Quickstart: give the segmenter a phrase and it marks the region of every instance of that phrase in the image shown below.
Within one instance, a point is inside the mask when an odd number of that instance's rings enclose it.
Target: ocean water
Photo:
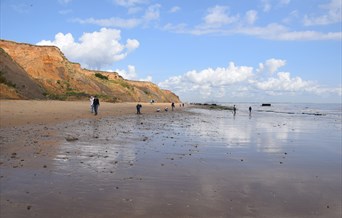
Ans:
[[[251,106],[254,112],[255,111],[267,113],[282,113],[287,114],[304,115],[325,116],[329,118],[341,119],[342,115],[342,104],[336,103],[329,103],[325,104],[321,103],[272,103],[271,106],[264,106],[260,103],[221,103],[221,105],[230,106],[236,105],[237,109],[243,113],[248,113],[249,106]]]

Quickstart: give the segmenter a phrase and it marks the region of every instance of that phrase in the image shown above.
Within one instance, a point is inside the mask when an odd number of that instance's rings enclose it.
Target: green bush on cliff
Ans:
[[[99,78],[104,80],[108,80],[108,76],[103,75],[100,73],[95,73],[95,76]]]
[[[0,71],[0,83],[4,84],[10,87],[16,88],[16,84],[12,83],[12,82],[7,80],[3,75],[4,73]]]

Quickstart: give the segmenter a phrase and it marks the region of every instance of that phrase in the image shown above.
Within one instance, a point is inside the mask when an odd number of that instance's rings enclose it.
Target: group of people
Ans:
[[[233,107],[233,113],[234,117],[236,115],[236,111],[237,109],[235,104]],[[252,112],[252,108],[250,105],[248,109],[249,111],[249,112],[250,117]]]
[[[97,96],[90,96],[90,109],[91,113],[95,113],[93,114],[96,115],[98,114],[98,109],[100,105],[100,104],[99,100]],[[141,110],[142,106],[139,102],[136,106],[136,108],[137,114],[141,114]],[[237,109],[235,104],[233,107],[233,114],[235,117]],[[173,102],[172,101],[171,106],[172,111],[173,111],[175,107],[175,103]],[[252,107],[250,106],[248,110],[249,110],[249,115],[251,116],[252,111]],[[168,107],[167,106],[164,110],[167,112],[168,111]],[[184,107],[184,103],[179,105]],[[157,112],[160,112],[160,110],[158,107]],[[151,104],[155,102],[152,99]]]
[[[90,96],[90,110],[92,114],[93,112],[95,116],[96,115],[98,114],[98,109],[100,105],[100,104],[99,100],[97,96]],[[137,114],[141,114],[141,110],[142,106],[139,102],[136,106]],[[235,104],[233,107],[233,114],[235,117],[237,109]],[[173,102],[172,101],[171,106],[172,111],[173,111],[175,107],[175,103]],[[249,110],[249,115],[251,116],[252,111],[252,107],[250,105]],[[167,107],[163,110],[168,111],[168,107]],[[184,107],[184,103],[179,105]],[[157,112],[160,112],[160,110],[158,107]],[[153,101],[155,100],[151,101],[151,104],[155,102]]]
[[[95,116],[96,115],[98,114],[98,109],[100,104],[99,100],[97,96],[90,96],[90,110],[92,114],[93,112]]]
[[[90,96],[90,110],[92,114],[93,112],[95,116],[96,115],[98,114],[98,109],[100,105],[100,104],[99,100],[97,96]],[[137,114],[141,114],[141,110],[142,106],[139,102],[136,106],[136,108]],[[173,111],[175,107],[175,103],[173,101],[171,104],[172,111]],[[168,111],[168,109],[167,107],[163,110]],[[154,103],[154,99],[153,101],[152,99],[151,104]],[[159,110],[161,109],[157,109],[157,112],[161,111]],[[184,103],[183,106],[184,108]]]

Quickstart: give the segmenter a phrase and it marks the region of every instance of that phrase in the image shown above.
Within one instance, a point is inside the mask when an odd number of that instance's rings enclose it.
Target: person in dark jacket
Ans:
[[[100,105],[100,104],[99,100],[97,96],[95,96],[94,99],[93,104],[95,115],[99,114],[98,113],[98,108]]]
[[[141,114],[141,110],[140,112],[142,106],[139,102],[136,106],[137,114]]]

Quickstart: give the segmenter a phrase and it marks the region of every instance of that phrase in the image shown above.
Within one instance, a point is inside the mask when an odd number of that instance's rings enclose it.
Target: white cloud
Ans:
[[[342,22],[341,21],[341,12],[342,14],[341,9],[342,5],[341,0],[331,0],[330,3],[323,5],[320,6],[324,11],[325,14],[320,16],[309,15],[305,15],[303,22],[305,26],[321,25],[325,25]]]
[[[71,21],[76,22],[82,24],[93,24],[98,25],[102,27],[126,28],[134,28],[140,25],[147,25],[148,23],[159,19],[160,15],[160,9],[161,5],[157,4],[148,7],[145,11],[141,18],[128,18],[126,19],[118,17],[114,17],[103,19],[88,18],[84,19],[76,18]],[[128,12],[131,14],[136,13],[143,9],[136,7],[131,7]]]
[[[133,18],[129,19],[124,19],[116,17],[111,17],[113,18],[103,19],[96,19],[92,18],[82,19],[76,19],[72,20],[81,24],[93,24],[98,25],[104,27],[109,27],[128,28],[133,28],[141,24],[141,21],[142,20]]]
[[[160,16],[160,12],[159,11],[161,6],[160,4],[157,4],[149,6],[145,12],[145,15],[143,17],[144,22],[148,22],[154,20],[158,20]]]
[[[61,4],[67,4],[71,2],[73,0],[59,0],[57,1]]]
[[[128,14],[130,15],[135,14],[142,11],[144,9],[140,7],[131,7],[129,8],[128,9]]]
[[[253,73],[253,67],[245,66],[237,66],[232,62],[225,68],[219,67],[215,69],[209,68],[198,71],[195,70],[189,71],[181,75],[171,77],[164,81],[157,84],[162,88],[171,90],[187,100],[196,99],[213,100],[222,100],[232,98],[248,98],[252,101],[256,97],[271,95],[283,96],[299,94],[312,94],[317,96],[330,95],[341,96],[342,91],[341,87],[337,88],[326,88],[321,86],[315,82],[305,80],[299,77],[291,77],[290,72],[279,72],[274,76],[271,74],[261,76],[261,75]],[[262,71],[267,69],[270,72],[275,72],[281,67],[285,65],[286,61],[273,58],[259,64],[259,68],[255,71]]]
[[[228,7],[224,6],[215,6],[207,10],[207,14],[202,18],[203,22],[192,27],[184,23],[176,24],[168,23],[164,25],[163,30],[179,33],[197,35],[206,35],[210,34],[225,35],[243,35],[252,36],[259,38],[273,40],[289,41],[312,40],[342,40],[342,33],[337,31],[335,32],[322,32],[311,30],[292,30],[288,27],[277,23],[270,23],[263,26],[259,26],[255,25],[256,20],[259,19],[258,12],[254,10],[250,10],[245,13],[245,15],[240,18],[240,14],[230,15],[229,12]],[[292,11],[287,18],[280,21],[287,25],[294,20],[298,20],[298,11]],[[283,0],[279,0],[277,6],[281,7],[290,3],[290,1]],[[271,7],[269,0],[263,0],[262,3]]]
[[[296,94],[305,92],[317,95],[325,95],[329,94],[341,96],[342,94],[342,87],[336,88],[327,88],[321,86],[315,82],[311,81],[306,81],[299,77],[291,77],[290,72],[279,72],[276,77],[271,77],[264,81],[259,81],[255,80],[250,83],[254,85],[259,89],[265,91],[272,95],[283,95],[286,93],[291,93]]]
[[[122,70],[118,69],[114,71],[120,74],[118,75],[121,75],[124,79],[131,80],[136,80],[137,78],[136,69],[135,71],[135,66],[129,65],[128,65],[127,69],[128,68],[127,72],[126,70]]]
[[[135,66],[131,65],[128,65],[127,68],[127,72],[126,70],[118,69],[114,71],[120,74],[124,79],[131,80],[148,81],[152,82],[152,76],[148,76],[145,78],[139,78],[136,72],[136,70]]]
[[[172,7],[169,11],[169,13],[174,13],[178,12],[181,8],[179,6],[176,6]]]
[[[273,9],[271,8],[276,8],[283,7],[289,4],[290,4],[290,0],[262,0],[261,3],[261,5],[263,12],[269,12]],[[273,6],[272,4],[273,2]]]
[[[230,62],[227,68],[223,68],[219,67],[215,69],[210,68],[206,69],[203,70],[199,72],[195,71],[190,71],[185,74],[185,79],[190,82],[196,84],[202,85],[205,84],[209,84],[212,86],[222,86],[236,83],[240,82],[245,81],[252,76],[252,72],[253,68],[249,67],[239,66],[241,67],[235,66],[234,62]]]
[[[208,98],[214,95],[216,99],[219,96],[223,97],[226,92],[226,87],[233,85],[247,82],[251,78],[253,77],[253,67],[237,66],[232,62],[230,62],[227,68],[219,67],[215,69],[209,68],[199,71],[199,72],[195,70],[189,71],[183,75],[171,77],[163,82],[159,83],[159,86],[163,88],[173,90],[177,93],[185,93],[190,92],[194,93],[199,93],[201,97]],[[218,92],[214,91],[214,90],[218,89]],[[219,92],[219,95],[216,94]]]
[[[279,3],[281,5],[286,5],[290,4],[290,0],[280,0]]]
[[[257,88],[261,90],[272,91],[279,91],[286,92],[291,91],[289,92],[304,91],[313,86],[313,82],[307,81],[302,80],[300,77],[291,78],[290,73],[286,72],[279,72],[276,78],[273,77],[269,78],[265,81],[256,81],[252,82]]]
[[[261,1],[262,5],[262,8],[264,12],[269,12],[271,10],[272,6],[269,2],[269,0],[263,0]]]
[[[218,6],[218,5],[214,7],[208,9],[208,13],[204,18],[205,25],[211,27],[219,27],[223,25],[229,24],[237,21],[238,20],[238,16],[229,16],[228,11],[228,7],[222,6]]]
[[[257,11],[253,10],[249,10],[248,12],[247,10],[245,17],[247,24],[251,24],[250,25],[254,24],[257,19]]]
[[[128,54],[134,50],[139,47],[139,42],[134,39],[127,39],[125,44],[120,43],[121,38],[121,34],[120,30],[113,29],[102,28],[99,32],[85,33],[79,38],[79,42],[75,41],[71,33],[64,34],[60,33],[56,34],[54,41],[47,40],[43,40],[37,43],[39,45],[54,45],[60,48],[61,50],[66,56],[70,60],[79,62],[82,66],[93,69],[100,69],[106,66],[112,65],[113,63],[121,60],[125,58]]]
[[[114,0],[114,3],[121,6],[126,7],[135,7],[137,5],[143,4],[147,4],[148,2],[148,0]]]
[[[239,33],[241,34],[255,36],[261,38],[275,40],[281,40],[285,41],[300,40],[341,40],[342,36],[341,37],[341,32],[330,32],[326,33],[313,31],[291,31],[286,27],[282,25],[274,23],[271,23],[264,27],[259,27],[255,26],[249,27],[239,27],[235,29],[227,31],[225,30],[221,30],[221,33],[226,34],[235,34]]]
[[[59,14],[64,15],[72,13],[72,10],[70,9],[64,9],[66,10],[62,10],[58,11]]]
[[[264,69],[266,68],[267,72],[270,72],[268,73],[272,74],[277,71],[278,71],[279,68],[284,66],[286,65],[286,61],[285,60],[277,59],[271,58],[273,59],[270,59],[266,60],[264,64],[258,65],[263,67],[261,68]],[[260,70],[261,72],[261,69]]]

